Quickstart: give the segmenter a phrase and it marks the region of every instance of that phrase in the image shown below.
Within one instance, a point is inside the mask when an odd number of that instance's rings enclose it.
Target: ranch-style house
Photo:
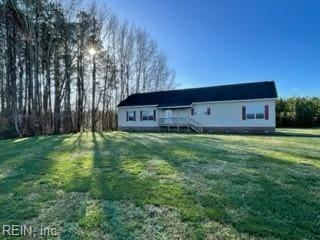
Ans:
[[[274,132],[276,124],[275,117],[275,101],[277,98],[277,91],[274,81],[265,81],[261,82],[247,83],[196,88],[132,94],[118,105],[118,126],[120,130],[129,131],[184,131],[207,132],[262,132],[267,133]]]

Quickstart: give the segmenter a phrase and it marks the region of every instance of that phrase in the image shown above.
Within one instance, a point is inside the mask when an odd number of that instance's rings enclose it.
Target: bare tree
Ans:
[[[118,103],[133,93],[172,88],[174,76],[173,71],[168,68],[167,60],[164,54],[160,52],[155,42],[145,30],[134,26],[127,21],[121,21],[111,10],[92,4],[88,9],[77,10],[75,1],[33,0],[0,0],[0,139],[2,130],[15,132],[15,135],[25,135],[59,133],[78,131],[90,128],[92,131],[105,130],[116,127],[116,108]],[[90,56],[90,49],[94,51]]]

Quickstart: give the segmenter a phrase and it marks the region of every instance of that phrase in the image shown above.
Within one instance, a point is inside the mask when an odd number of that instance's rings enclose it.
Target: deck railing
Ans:
[[[160,118],[159,121],[159,125],[171,125],[178,126],[176,125],[184,126],[182,125],[187,126],[189,123],[188,118]]]
[[[203,128],[201,123],[198,122],[193,119],[189,118],[159,118],[159,124],[160,126],[173,127],[186,127],[191,128],[198,132],[202,132]]]

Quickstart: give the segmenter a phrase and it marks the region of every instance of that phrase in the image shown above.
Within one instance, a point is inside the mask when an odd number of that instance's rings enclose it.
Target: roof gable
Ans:
[[[198,88],[175,90],[164,91],[144,93],[140,93],[131,95],[126,99],[121,102],[118,106],[130,106],[153,105],[158,105],[159,107],[176,106],[183,106],[190,105],[195,102],[225,101],[236,100],[262,99],[271,98],[277,98],[277,94],[276,87],[274,81],[265,81],[263,82],[247,83],[217,86]]]

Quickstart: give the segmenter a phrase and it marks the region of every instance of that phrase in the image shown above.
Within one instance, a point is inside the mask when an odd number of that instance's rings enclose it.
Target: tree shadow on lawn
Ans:
[[[96,133],[92,133],[93,143],[94,143],[93,152],[93,164],[95,171],[99,171],[93,176],[93,181],[91,185],[90,193],[93,198],[103,200],[112,200],[110,201],[122,200],[122,193],[125,181],[118,182],[119,166],[118,156],[114,155],[110,156],[103,156],[102,152],[106,151],[106,149],[112,150],[111,141],[106,140],[103,144],[103,148],[101,148],[98,140],[102,135]],[[105,232],[111,233],[114,239],[134,239],[130,233],[123,224],[117,221],[116,210],[113,205],[109,203],[104,201],[102,205],[103,217],[102,215],[101,225],[96,227],[103,228]],[[103,221],[106,224],[102,225]]]
[[[0,140],[0,166],[7,161],[12,160],[13,156],[16,157],[21,153],[23,154],[29,150],[27,149],[34,147],[35,143],[37,142],[41,142],[41,138],[39,136],[36,140],[33,138],[14,139],[6,140]]]
[[[72,148],[72,151],[76,151],[78,149],[82,149],[84,147],[84,143],[85,143],[83,139],[84,132],[83,134],[82,130],[80,133],[79,131],[77,138],[74,140]]]
[[[23,220],[38,216],[43,201],[58,197],[48,189],[57,187],[67,191],[86,195],[86,191],[101,204],[102,214],[100,220],[94,217],[89,228],[94,230],[101,229],[111,234],[115,239],[134,239],[137,225],[129,225],[117,218],[119,206],[111,202],[124,201],[134,202],[138,206],[152,205],[172,207],[178,211],[182,220],[191,224],[194,230],[201,229],[203,224],[208,221],[215,221],[227,226],[231,226],[240,234],[249,232],[252,236],[273,237],[288,239],[316,238],[319,231],[319,214],[320,204],[316,196],[320,183],[319,168],[299,164],[253,152],[244,145],[241,152],[236,153],[231,144],[200,137],[187,139],[177,136],[163,137],[160,142],[154,135],[128,134],[101,134],[93,133],[92,138],[92,146],[82,139],[81,134],[67,145],[63,143],[67,136],[55,136],[52,143],[45,138],[36,140],[35,144],[26,142],[24,146],[30,151],[21,150],[14,170],[27,169],[0,180],[0,188],[5,190],[0,193],[0,218],[3,224],[18,223],[15,219]],[[92,166],[85,169],[82,165],[70,175],[68,181],[61,182],[58,186],[45,174],[52,174],[49,170],[54,169],[54,159],[51,155],[54,151],[57,155],[70,151],[83,150],[92,152]],[[73,206],[64,211],[68,222],[83,222],[80,217],[83,212],[72,213],[71,210],[82,206]],[[81,153],[75,160],[77,164],[81,162]],[[136,219],[142,225],[144,219]],[[73,205],[78,199],[71,198]],[[32,197],[33,192],[41,193]],[[70,170],[62,169],[63,174]],[[201,234],[197,239],[204,239]],[[5,161],[11,160],[6,156]],[[77,233],[69,233],[73,236]],[[31,185],[36,182],[36,186]]]
[[[157,141],[144,135],[130,140],[129,146],[136,155],[136,161],[146,160],[154,158],[163,159],[185,177],[184,192],[191,194],[190,207],[201,217],[193,220],[199,224],[206,219],[208,219],[233,226],[239,233],[248,233],[258,237],[278,237],[284,239],[291,239],[314,238],[320,234],[319,216],[320,203],[316,196],[320,185],[320,172],[318,168],[288,161],[281,159],[260,154],[244,149],[239,154],[239,158],[235,157],[233,149],[224,144],[212,144],[212,150],[208,153],[208,146],[197,146],[191,138],[189,145],[186,140],[175,138],[172,144]],[[210,172],[215,166],[222,170],[215,172]],[[199,183],[203,184],[205,191],[199,187]],[[170,202],[174,208],[176,202]],[[161,204],[171,205],[165,201]],[[200,205],[200,208],[194,207]]]
[[[143,208],[147,205],[164,206],[171,206],[179,208],[186,218],[190,217],[199,217],[197,212],[191,213],[190,206],[195,205],[195,200],[190,193],[185,192],[185,188],[177,183],[167,182],[163,182],[157,178],[150,176],[141,177],[139,174],[143,170],[146,159],[137,159],[134,152],[133,146],[128,146],[128,140],[122,136],[120,140],[116,142],[108,135],[93,133],[94,151],[94,169],[99,172],[94,177],[90,192],[91,196],[94,198],[110,201],[134,202],[137,207]],[[137,231],[136,227],[145,219],[137,219],[136,224],[127,224],[119,221],[117,217],[118,210],[111,204],[106,204],[103,209],[104,211],[104,216],[108,232],[112,234],[115,239],[135,239],[133,232]],[[107,149],[111,150],[113,153],[103,154]],[[126,148],[126,150],[121,149]]]
[[[3,172],[5,167],[8,168],[6,176],[0,180],[0,187],[1,191],[0,196],[0,224],[21,224],[26,220],[37,216],[41,209],[41,203],[45,202],[51,199],[54,195],[53,191],[50,191],[51,184],[40,179],[46,175],[48,170],[52,166],[53,162],[48,156],[58,148],[69,135],[58,135],[60,136],[44,137],[34,137],[15,144],[14,140],[6,142],[7,147],[5,152],[0,153],[1,165]]]
[[[94,239],[94,234],[86,229],[85,215],[89,206],[90,208],[91,200],[86,192],[90,191],[93,174],[91,167],[85,164],[92,163],[93,145],[90,140],[84,139],[85,135],[81,133],[79,134],[65,135],[59,135],[47,137],[32,138],[32,142],[27,146],[26,150],[22,150],[13,169],[19,172],[15,175],[9,175],[0,182],[0,187],[2,191],[0,194],[0,224],[30,224],[36,227],[41,225],[45,226],[56,227],[60,235],[60,239]]]

